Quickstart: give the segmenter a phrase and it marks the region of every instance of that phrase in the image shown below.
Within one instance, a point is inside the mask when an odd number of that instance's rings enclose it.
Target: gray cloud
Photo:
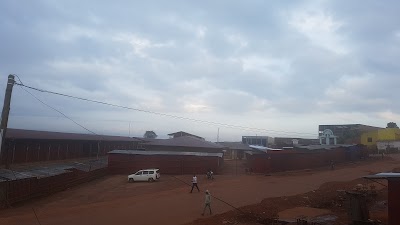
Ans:
[[[115,4],[106,2],[52,1],[45,0],[18,4],[12,1],[2,1],[0,5],[4,12],[0,16],[0,71],[3,76],[0,91],[4,93],[7,73],[18,73],[25,83],[37,87],[133,107],[207,120],[257,127],[281,132],[264,131],[263,135],[292,136],[294,131],[308,136],[316,132],[318,123],[363,123],[382,126],[389,120],[400,120],[400,107],[395,104],[397,99],[394,93],[400,81],[398,59],[400,55],[400,25],[398,19],[399,4],[395,1],[382,3],[374,1],[295,1],[266,2],[257,0],[242,2],[221,1],[183,2],[174,1],[149,3],[126,1]],[[132,134],[140,134],[147,129],[157,130],[162,135],[177,130],[187,130],[214,140],[216,127],[171,119],[132,111],[128,111],[34,92],[39,97],[51,105],[82,122],[92,129],[102,133],[126,134],[128,121],[140,121],[132,125]],[[63,119],[55,112],[42,105],[18,87],[14,91],[10,125],[22,128],[82,132],[81,128]],[[228,140],[238,140],[240,136],[254,131],[227,129],[220,136]]]

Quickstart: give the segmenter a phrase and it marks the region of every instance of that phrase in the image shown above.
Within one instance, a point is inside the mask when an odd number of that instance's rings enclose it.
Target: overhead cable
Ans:
[[[207,124],[212,125],[238,129],[258,131],[268,132],[281,133],[301,135],[314,135],[316,134],[296,132],[286,131],[272,130],[260,128],[250,127],[238,125],[235,125],[224,123],[210,121],[197,119],[181,116],[170,114],[153,111],[143,109],[120,105],[115,104],[91,99],[80,97],[75,96],[57,92],[51,91],[30,86],[24,84],[22,82],[14,84],[31,89],[39,92],[57,95],[74,99],[105,105],[113,107],[119,108],[136,111],[150,114],[178,119]]]
[[[57,109],[51,106],[40,99],[24,88],[23,89],[23,85],[21,85],[21,89],[22,89],[32,96],[33,97],[44,105],[57,112],[63,116],[85,130],[95,135],[99,135],[98,134],[94,132],[77,122],[70,117],[65,114]]]

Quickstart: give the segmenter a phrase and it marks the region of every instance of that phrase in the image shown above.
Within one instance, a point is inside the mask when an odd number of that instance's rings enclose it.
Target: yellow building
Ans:
[[[368,146],[370,148],[376,147],[377,142],[380,141],[393,141],[400,140],[400,129],[398,128],[383,128],[385,129],[381,129],[369,132],[363,133],[361,136],[361,144]]]

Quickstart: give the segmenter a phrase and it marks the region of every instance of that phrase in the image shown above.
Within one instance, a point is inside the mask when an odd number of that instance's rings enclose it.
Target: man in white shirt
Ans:
[[[197,189],[199,193],[200,191],[197,184],[197,177],[195,174],[192,179],[192,188],[190,192],[191,194],[195,186]]]

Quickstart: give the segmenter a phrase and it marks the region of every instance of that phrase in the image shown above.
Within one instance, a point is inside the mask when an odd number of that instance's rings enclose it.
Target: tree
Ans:
[[[387,122],[387,127],[385,128],[399,128],[395,122],[389,122],[388,124]]]
[[[153,139],[157,138],[157,134],[153,131],[146,131],[144,135],[143,136],[144,138],[148,138]]]

